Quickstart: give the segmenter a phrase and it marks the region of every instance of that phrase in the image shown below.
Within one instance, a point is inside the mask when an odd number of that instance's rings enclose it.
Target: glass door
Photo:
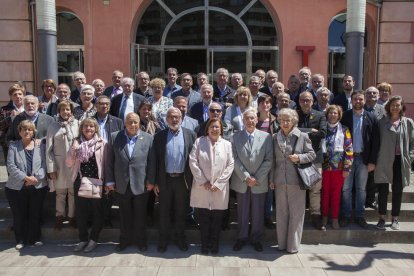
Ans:
[[[84,72],[84,62],[83,55],[84,49],[83,45],[58,45],[57,51],[58,59],[58,83],[65,83],[69,85],[73,89],[75,88],[72,77],[74,72],[79,71]]]
[[[335,95],[342,91],[342,80],[345,75],[346,71],[345,47],[329,47],[328,60],[328,78],[327,82],[328,87]]]
[[[233,73],[241,73],[244,79],[249,75],[251,75],[251,53],[248,49],[238,48],[230,49],[232,48],[208,48],[208,60],[207,71],[210,78],[212,84],[214,80],[214,75],[218,68],[225,68],[229,71],[230,75]]]

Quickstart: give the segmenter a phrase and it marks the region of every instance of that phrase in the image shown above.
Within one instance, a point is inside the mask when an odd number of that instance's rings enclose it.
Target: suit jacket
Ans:
[[[239,119],[242,118],[242,113],[239,117],[239,115],[237,111],[237,107],[234,103],[233,105],[228,107],[226,111],[226,115],[224,116],[224,120],[226,123],[227,124],[232,126],[233,133],[234,132],[235,132],[243,130],[244,128],[242,120]]]
[[[27,175],[26,171],[27,167],[27,163],[23,144],[21,140],[16,141],[12,141],[9,146],[9,149],[7,159],[7,168],[9,175],[6,185],[6,187],[15,190],[21,190],[23,187],[25,180],[24,180]],[[36,177],[39,181],[35,188],[38,189],[44,187],[48,185],[47,180],[47,174],[45,152],[45,144],[43,140],[42,143],[38,146],[35,145],[33,154],[32,169],[32,175]]]
[[[369,163],[376,164],[380,145],[380,135],[379,131],[378,122],[374,115],[364,110],[363,117],[362,135],[363,147],[362,157],[363,159],[363,163],[367,165]],[[343,113],[341,123],[346,126],[350,129],[351,135],[353,135],[353,110],[351,109]]]
[[[348,110],[349,110],[349,103],[347,98],[344,92],[340,93],[331,101],[331,104],[333,104],[341,106],[343,111],[344,112]]]
[[[112,98],[112,101],[109,114],[111,115],[119,118],[119,114],[121,106],[122,101],[124,94],[120,94]],[[136,93],[132,93],[134,105],[134,112],[138,114],[138,109],[141,103],[141,102],[145,100],[145,97]],[[124,119],[122,118],[121,118],[122,120]]]
[[[110,86],[108,87],[104,90],[103,95],[104,95],[110,98],[111,100],[111,95],[113,91],[114,86]]]
[[[213,88],[214,89],[213,96],[213,100],[217,102],[224,103],[233,103],[234,99],[233,99],[235,92],[234,88],[233,90],[228,84],[222,96],[220,94],[220,90],[217,85],[214,85]]]
[[[124,125],[123,120],[122,120],[119,118],[108,114],[108,117],[106,122],[105,125],[106,132],[108,133],[108,137],[109,137],[111,133],[123,130],[124,129]],[[95,114],[94,118],[97,120],[98,120],[98,114]]]
[[[48,173],[57,172],[57,179],[53,181],[53,185],[55,189],[64,189],[73,188],[72,171],[67,168],[65,163],[67,155],[72,145],[73,141],[69,141],[67,133],[66,128],[61,126],[58,122],[54,122],[54,123],[50,125],[47,132],[46,141],[46,155],[47,169]],[[79,136],[79,121],[75,119],[70,127],[74,139]]]
[[[35,121],[36,131],[35,138],[40,139],[46,137],[48,128],[55,120],[51,116],[41,113],[39,113],[36,122]],[[15,117],[12,122],[12,126],[8,129],[7,138],[6,136],[7,141],[20,140],[21,138],[18,132],[18,125],[24,120],[26,120],[25,112],[23,112]]]
[[[191,191],[190,206],[198,208],[205,208],[211,210],[223,210],[228,209],[229,193],[229,180],[232,174],[234,167],[234,160],[232,152],[232,144],[220,137],[213,147],[208,137],[202,137],[197,139],[194,145],[189,158],[190,166],[194,178]],[[209,182],[220,190],[216,192],[212,192],[205,189],[203,184]]]
[[[306,117],[304,113],[300,110],[298,110],[299,119],[298,126],[299,130],[303,132],[307,133],[312,143],[312,147],[317,154],[317,160],[314,161],[321,164],[322,160],[322,153],[320,149],[321,140],[326,137],[327,129],[327,124],[325,114],[322,112],[311,109],[310,114],[308,117],[308,122],[306,123]],[[312,128],[317,129],[317,132],[312,132],[311,130]]]
[[[188,116],[184,116],[183,120],[182,121],[182,127],[184,127],[191,130],[196,132],[196,130],[199,124],[198,121]]]
[[[255,130],[254,135],[254,139],[252,147],[250,147],[248,135],[246,131],[241,131],[234,134],[232,138],[233,154],[235,162],[234,165],[234,172],[231,179],[230,188],[240,193],[245,193],[248,187],[245,181],[246,177],[252,177],[256,179],[258,183],[256,186],[251,187],[251,192],[256,194],[267,192],[269,183],[268,179],[270,170],[272,166],[273,157],[272,154],[272,139],[270,134],[259,130]]]
[[[315,159],[316,155],[312,147],[311,142],[307,134],[302,132],[297,128],[295,127],[286,138],[285,150],[283,151],[279,144],[278,136],[284,135],[281,130],[275,135],[273,137],[273,148],[274,152],[273,157],[273,166],[270,173],[270,181],[276,185],[302,185],[302,181],[299,176],[296,168],[293,162],[287,157],[292,154],[298,154],[300,160],[299,163],[304,164],[311,162]],[[295,149],[291,149],[296,142]]]
[[[166,152],[167,138],[169,127],[155,134],[154,139],[153,146],[151,150],[149,165],[148,176],[148,183],[159,185],[160,189],[166,188],[168,184],[166,180],[166,171],[165,162]],[[190,170],[189,165],[189,155],[192,149],[194,143],[196,139],[196,134],[192,131],[185,128],[181,128],[183,132],[184,140],[184,156],[186,164],[184,172],[186,184],[188,189],[191,189],[191,185],[193,177]]]
[[[385,105],[377,104],[379,103],[375,104],[374,108],[372,108],[368,107],[365,103],[364,107],[364,111],[365,110],[369,112],[373,113],[377,120],[379,121],[384,117],[386,116],[386,112],[384,106]]]
[[[80,91],[78,89],[74,89],[76,90],[71,91],[70,100],[73,102],[80,103]]]
[[[188,109],[187,114],[191,110],[192,106],[199,102],[203,101],[202,100],[201,94],[191,89],[189,95],[187,96],[185,96],[183,91],[182,92],[182,89],[176,91],[171,94],[171,98],[174,102],[174,99],[178,96],[183,96],[187,98],[188,105]]]
[[[269,86],[266,85],[262,87],[258,90],[261,92],[270,96],[272,96],[272,92],[270,87],[269,89]]]
[[[194,104],[189,112],[189,116],[193,118],[198,121],[198,124],[202,124],[204,121],[203,111],[204,109],[204,104],[202,101],[195,104]]]
[[[148,161],[151,148],[153,144],[153,137],[149,134],[143,131],[140,131],[131,156],[129,156],[126,136],[125,131],[120,131],[111,134],[111,139],[109,139],[105,170],[105,181],[107,184],[111,183],[115,183],[116,191],[121,194],[125,194],[129,184],[133,195],[139,195],[146,192],[146,188],[145,184],[147,179]]]

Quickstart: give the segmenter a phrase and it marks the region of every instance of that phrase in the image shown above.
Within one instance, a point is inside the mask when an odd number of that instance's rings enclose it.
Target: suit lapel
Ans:
[[[134,147],[131,158],[132,159],[135,155],[139,147],[141,147],[141,145],[143,141],[144,138],[142,134],[142,132],[141,130],[139,135],[140,136],[138,136],[136,141]]]
[[[241,138],[241,143],[248,152],[251,152],[252,150],[252,148],[250,146],[247,132],[244,130],[243,129],[243,134]]]
[[[32,174],[36,173],[39,170],[41,162],[40,157],[40,146],[36,146],[35,144],[34,149],[33,157],[32,168]]]
[[[17,151],[21,160],[21,162],[23,165],[24,171],[27,171],[26,161],[26,157],[25,155],[22,141],[20,140],[17,147]]]

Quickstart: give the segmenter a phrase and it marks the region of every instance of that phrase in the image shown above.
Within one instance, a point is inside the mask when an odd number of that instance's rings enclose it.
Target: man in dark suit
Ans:
[[[219,102],[227,106],[229,106],[233,103],[233,99],[235,92],[229,85],[228,87],[229,74],[228,70],[225,68],[218,68],[215,75],[216,85],[214,85],[214,93],[213,97],[214,101]]]
[[[186,213],[189,207],[189,198],[192,181],[192,175],[189,166],[188,158],[196,138],[196,134],[191,130],[181,127],[181,113],[179,109],[172,107],[167,111],[167,118],[168,128],[157,133],[154,137],[154,141],[150,157],[148,176],[148,181],[150,184],[150,188],[154,187],[155,194],[159,194],[160,210],[160,234],[158,246],[158,252],[162,253],[166,251],[170,236],[171,226],[171,216],[174,216],[174,226],[176,243],[181,251],[187,251],[188,247],[185,236],[185,225]]]
[[[124,120],[127,114],[131,112],[138,113],[138,109],[142,101],[146,100],[143,96],[133,92],[135,83],[133,79],[127,77],[122,79],[121,84],[123,89],[123,93],[118,95],[113,98],[110,110],[110,114],[123,120]]]
[[[308,133],[309,139],[311,140],[313,149],[317,155],[314,161],[315,165],[322,174],[322,164],[323,158],[321,148],[320,149],[321,140],[325,138],[327,131],[327,126],[325,114],[322,112],[312,109],[313,101],[313,95],[308,90],[299,94],[299,100],[300,108],[298,111],[299,120],[298,127],[302,132]],[[320,180],[313,188],[309,190],[309,200],[312,224],[317,229],[326,230],[321,222],[321,210],[320,206],[321,202],[321,192],[322,184]]]
[[[342,86],[343,84],[343,92],[338,94],[332,101],[331,104],[333,104],[341,106],[344,112],[353,108],[352,107],[351,95],[354,90],[353,89],[355,85],[355,82],[352,76],[346,75],[343,79]]]
[[[277,72],[273,70],[270,70],[266,72],[266,76],[265,78],[266,82],[264,86],[260,88],[260,90],[259,91],[266,94],[270,96],[272,96],[272,88],[274,84],[278,81],[278,76]]]
[[[129,244],[136,244],[140,251],[147,251],[146,224],[146,211],[149,192],[152,188],[146,185],[146,179],[149,154],[152,146],[153,138],[150,134],[140,131],[140,120],[137,114],[131,112],[126,116],[125,125],[125,131],[121,131],[112,133],[109,139],[105,169],[106,191],[114,191],[120,208],[120,242],[115,249],[117,251],[123,251]]]
[[[120,94],[122,94],[122,90],[121,81],[123,77],[123,73],[121,71],[117,70],[115,70],[112,75],[112,79],[113,85],[108,87],[104,90],[103,94],[111,99],[116,96]]]
[[[58,104],[64,100],[69,100],[73,106],[74,108],[80,105],[77,104],[77,103],[70,101],[70,97],[71,93],[70,89],[68,85],[64,83],[60,83],[62,84],[59,84],[56,91],[56,95],[59,99],[54,102],[50,103],[47,109],[46,114],[53,117],[57,116],[57,108]]]
[[[124,129],[124,125],[122,120],[109,114],[110,106],[110,98],[104,95],[100,95],[96,100],[95,108],[97,112],[94,117],[97,121],[100,128],[100,136],[107,142],[112,133],[120,131]],[[104,223],[105,226],[112,227],[111,216],[111,210],[113,203],[113,197],[110,193],[104,196],[102,200],[102,207]]]
[[[195,104],[194,104],[190,110],[189,114],[190,116],[198,121],[198,124],[202,124],[204,122],[208,120],[208,108],[211,102],[212,102],[213,94],[213,86],[209,84],[205,84],[201,87],[200,91],[202,99],[202,101]]]
[[[70,100],[79,104],[80,104],[80,91],[83,85],[86,84],[86,78],[83,72],[78,71],[73,74],[73,78],[72,76],[76,89],[71,92]]]
[[[176,91],[171,94],[171,99],[173,100],[178,96],[183,96],[187,98],[188,108],[188,110],[191,110],[192,106],[198,102],[201,102],[201,97],[200,93],[197,92],[192,89],[193,79],[192,81],[192,76],[188,73],[182,73],[180,77],[181,85],[181,89],[180,89]]]
[[[354,158],[350,174],[345,180],[342,191],[341,214],[341,218],[340,222],[341,228],[349,224],[352,213],[352,190],[355,189],[355,203],[354,220],[361,228],[367,228],[368,225],[364,217],[366,194],[366,185],[369,172],[374,171],[377,159],[380,143],[378,122],[374,114],[366,111],[363,109],[366,100],[365,91],[362,90],[353,92],[351,96],[352,102],[352,109],[344,112],[341,123],[349,128],[352,138]]]
[[[14,118],[12,122],[11,126],[8,130],[6,138],[7,141],[21,140],[18,131],[18,126],[22,121],[27,119],[31,121],[35,124],[36,128],[36,133],[34,138],[39,139],[46,137],[48,127],[55,121],[51,116],[38,112],[38,108],[39,104],[38,98],[32,95],[27,95],[23,101],[25,110]]]
[[[182,117],[182,121],[181,126],[188,129],[195,131],[195,130],[198,125],[198,121],[192,118],[187,115],[187,104],[188,106],[187,99],[183,96],[177,96],[174,100],[173,106],[177,108],[181,111]]]
[[[153,96],[152,88],[150,86],[150,78],[148,73],[143,71],[137,74],[136,77],[138,84],[135,90],[134,89],[134,93],[137,93],[145,97],[146,98]]]
[[[223,109],[221,104],[216,102],[213,102],[209,105],[208,110],[208,120],[197,126],[195,130],[196,134],[197,132],[197,137],[206,136],[205,131],[207,123],[209,119],[219,119],[222,121],[223,129],[223,138],[227,140],[230,140],[230,136],[232,135],[232,125],[227,124],[223,119],[222,113],[223,115]]]

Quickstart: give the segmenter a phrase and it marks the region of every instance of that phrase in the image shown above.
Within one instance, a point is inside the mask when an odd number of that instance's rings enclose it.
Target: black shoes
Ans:
[[[274,229],[276,228],[275,225],[270,218],[265,218],[264,224],[267,229]]]
[[[350,218],[346,217],[344,217],[340,219],[339,223],[340,227],[346,227],[348,226],[350,222]]]
[[[233,247],[233,251],[240,251],[244,246],[246,242],[241,240],[237,240]]]
[[[252,243],[252,245],[255,251],[260,252],[264,251],[263,250],[262,244],[259,242],[254,242],[256,243]]]
[[[182,252],[188,251],[188,246],[186,242],[184,241],[177,241],[177,245],[180,251],[184,251]]]
[[[360,227],[365,229],[368,228],[368,224],[365,219],[366,218],[360,217],[359,218],[355,218],[355,221]]]
[[[125,250],[128,246],[127,244],[120,244],[122,243],[118,244],[115,248],[115,251],[120,252]]]
[[[379,219],[378,224],[377,222],[376,228],[380,230],[385,230],[385,220],[383,219]]]
[[[139,251],[142,252],[144,252],[148,250],[148,246],[146,244],[142,244],[137,246]]]
[[[158,245],[157,250],[159,253],[164,253],[167,249],[167,245]]]

